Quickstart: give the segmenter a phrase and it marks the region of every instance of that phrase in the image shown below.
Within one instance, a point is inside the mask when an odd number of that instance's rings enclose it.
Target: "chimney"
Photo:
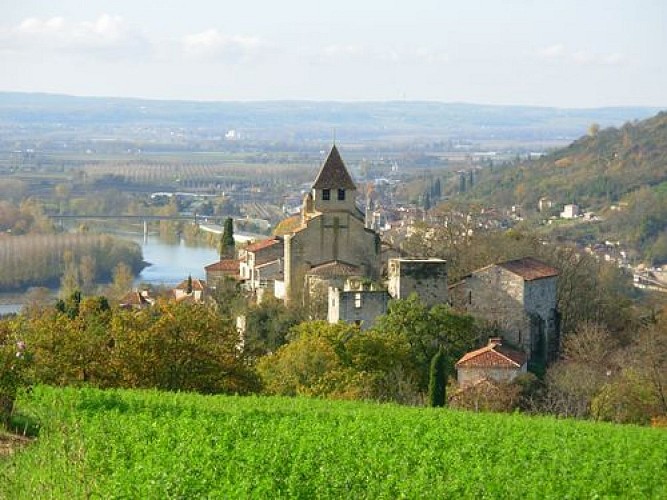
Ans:
[[[488,341],[488,345],[492,347],[494,347],[497,345],[502,345],[502,337],[490,337]]]

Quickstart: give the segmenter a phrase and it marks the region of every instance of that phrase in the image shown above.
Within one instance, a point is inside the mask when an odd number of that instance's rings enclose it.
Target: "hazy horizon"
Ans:
[[[186,3],[168,0],[156,4],[126,0],[63,0],[46,4],[37,0],[25,0],[4,5],[0,31],[0,91],[166,100],[240,102],[275,101],[356,102],[410,101],[566,108],[631,107],[667,107],[667,59],[662,52],[667,45],[667,3],[657,0],[593,0],[589,2],[566,0],[551,4],[529,0],[447,2],[421,0],[389,6],[378,0],[341,0],[333,4],[288,0],[278,3],[255,0],[235,3],[195,0]]]

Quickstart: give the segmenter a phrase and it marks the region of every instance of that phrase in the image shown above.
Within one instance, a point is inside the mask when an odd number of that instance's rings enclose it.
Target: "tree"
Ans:
[[[226,218],[224,222],[224,227],[220,242],[220,259],[233,258],[234,256],[234,250],[235,246],[233,224],[233,218]]]
[[[192,294],[193,290],[193,284],[191,275],[188,275],[187,282],[186,290],[186,294],[188,295]]]
[[[321,321],[308,321],[294,327],[290,332],[291,341],[280,348],[273,354],[259,359],[258,370],[268,392],[273,394],[323,396],[340,399],[370,399],[383,401],[416,402],[415,369],[408,344],[402,338],[371,331],[361,332],[357,326],[343,323],[331,324]]]
[[[420,301],[416,294],[412,294],[408,299],[391,301],[387,314],[379,317],[373,330],[384,335],[391,335],[401,339],[410,346],[411,356],[415,363],[419,374],[418,384],[420,390],[425,392],[428,387],[429,368],[432,358],[441,348],[445,359],[446,375],[454,374],[454,363],[466,352],[472,349],[476,345],[479,336],[472,317],[457,313],[445,305],[439,305],[429,308]]]
[[[424,191],[423,196],[423,209],[427,211],[431,209],[431,197],[429,191]]]
[[[114,268],[113,275],[113,279],[111,287],[112,295],[117,299],[121,297],[131,289],[134,278],[131,268],[123,262],[121,262]]]
[[[446,387],[446,374],[445,357],[443,349],[441,347],[433,357],[430,366],[430,371],[428,393],[429,406],[434,407],[442,407],[445,405]]]
[[[599,124],[594,122],[589,125],[588,130],[588,135],[591,137],[597,137],[598,134],[600,130],[600,126]]]
[[[67,250],[63,253],[64,269],[61,279],[61,288],[60,292],[63,297],[69,296],[76,290],[80,289],[79,269],[76,263],[75,257],[72,251]]]

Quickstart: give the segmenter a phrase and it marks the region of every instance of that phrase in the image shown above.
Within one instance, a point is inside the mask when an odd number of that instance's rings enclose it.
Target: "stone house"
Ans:
[[[204,267],[206,274],[206,282],[213,288],[215,288],[216,283],[225,278],[231,278],[236,280],[240,280],[239,271],[240,261],[233,259],[224,259]]]
[[[195,278],[191,278],[191,291],[188,290],[190,278],[183,281],[172,290],[175,300],[179,302],[182,301],[189,301],[198,303],[203,301],[205,297],[206,283],[202,280]]]
[[[456,364],[458,386],[464,389],[485,380],[497,382],[510,382],[518,375],[527,372],[527,354],[503,345],[502,338],[498,337],[489,338],[488,344],[482,348],[466,353]]]
[[[453,306],[486,321],[490,327],[502,334],[508,343],[521,349],[532,359],[546,362],[556,359],[560,348],[560,324],[557,306],[557,290],[558,270],[533,258],[528,257],[511,261],[491,265],[475,271],[461,281],[449,287],[450,301]]]

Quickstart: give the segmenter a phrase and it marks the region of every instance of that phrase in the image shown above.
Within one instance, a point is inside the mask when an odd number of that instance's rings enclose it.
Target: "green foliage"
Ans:
[[[446,397],[446,371],[444,351],[440,348],[431,361],[429,377],[428,398],[429,406],[434,407],[441,407],[445,405]]]
[[[147,391],[36,388],[30,398],[19,399],[19,411],[42,416],[40,437],[32,446],[0,462],[0,497],[17,499],[40,498],[526,498],[666,498],[667,490],[664,475],[667,435],[664,430],[501,414],[473,414],[465,412],[295,398],[208,396]]]
[[[410,357],[410,348],[404,340],[394,335],[384,335],[377,332],[361,332],[356,326],[343,323],[331,324],[321,321],[303,322],[290,331],[291,341],[271,355],[266,356],[259,361],[258,370],[269,394],[323,396],[341,399],[366,399],[410,402],[416,393],[412,381],[414,377],[414,364]]]
[[[391,300],[387,314],[378,318],[374,331],[402,340],[410,346],[410,353],[419,371],[418,388],[422,391],[426,391],[428,386],[429,369],[431,361],[437,352],[442,349],[445,361],[446,371],[446,376],[454,375],[454,363],[466,352],[472,349],[477,344],[478,336],[472,317],[457,313],[444,305],[437,305],[431,308],[426,307],[414,293],[407,300]]]
[[[103,387],[135,387],[208,392],[246,393],[259,390],[258,379],[239,350],[239,335],[231,319],[221,317],[209,306],[194,304],[161,303],[149,309],[137,311],[129,310],[111,310],[105,298],[93,297],[74,302],[64,301],[61,306],[37,315],[21,316],[15,321],[36,356],[32,372],[36,381],[56,385],[73,385],[86,384]]]
[[[265,355],[274,352],[286,342],[288,331],[306,318],[303,309],[292,306],[286,306],[284,302],[271,297],[265,297],[260,304],[252,305],[245,310],[246,325],[244,337],[244,350],[250,355],[254,357]]]
[[[667,262],[662,252],[654,257],[650,249],[666,231],[667,199],[659,186],[667,181],[667,112],[663,112],[652,118],[636,123],[628,123],[619,129],[595,130],[566,147],[537,160],[505,168],[482,171],[481,179],[469,196],[488,205],[507,206],[518,204],[527,208],[536,207],[540,197],[549,196],[559,206],[574,202],[587,209],[597,211],[609,208],[611,204],[627,203],[627,209],[604,213],[604,221],[596,230],[602,239],[621,240],[639,252],[642,257],[653,259],[658,263]],[[578,237],[580,232],[590,233],[590,226],[579,229],[574,225],[572,236]],[[662,242],[656,251],[662,248]]]
[[[29,384],[29,377],[27,373],[32,360],[32,354],[20,334],[16,324],[12,319],[0,323],[0,425],[7,425],[13,409],[15,399],[20,390]]]
[[[235,243],[234,239],[233,218],[226,218],[224,222],[224,227],[220,242],[220,259],[229,258],[234,258],[234,253]]]
[[[142,257],[141,248],[136,243],[114,238],[106,235],[94,234],[69,233],[61,234],[14,236],[0,239],[0,289],[20,289],[29,286],[58,284],[65,273],[67,294],[80,287],[80,277],[84,277],[88,280],[107,281],[111,278],[112,269],[120,263],[126,263],[134,272],[142,268]]]

